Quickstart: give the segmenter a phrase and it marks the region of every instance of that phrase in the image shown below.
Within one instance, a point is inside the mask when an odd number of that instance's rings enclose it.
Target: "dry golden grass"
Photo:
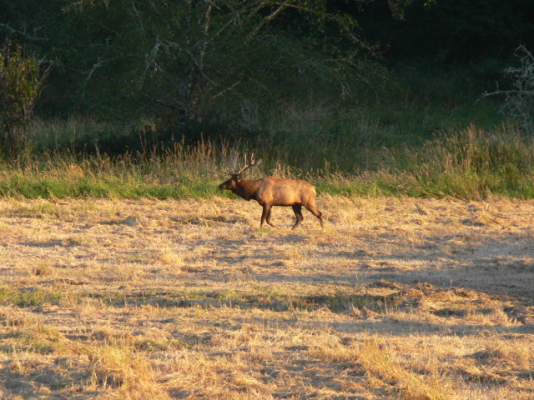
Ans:
[[[323,196],[317,202],[328,218],[323,231],[314,217],[307,212],[301,230],[291,231],[293,220],[291,209],[274,208],[273,220],[280,227],[259,229],[260,207],[242,200],[136,201],[73,200],[67,201],[0,200],[0,398],[5,399],[169,399],[173,398],[260,399],[485,399],[533,399],[534,391],[534,201],[495,199],[483,202],[383,198],[369,199]]]

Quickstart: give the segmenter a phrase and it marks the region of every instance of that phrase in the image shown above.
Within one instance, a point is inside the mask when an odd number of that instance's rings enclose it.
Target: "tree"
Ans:
[[[38,61],[34,58],[27,55],[24,47],[6,41],[0,53],[0,119],[4,137],[0,147],[6,155],[16,156],[25,141],[25,128],[31,117],[43,83],[51,68],[47,68],[42,75],[40,71]]]
[[[86,31],[85,43],[77,42],[76,46],[85,48],[76,62],[85,70],[80,92],[85,100],[92,99],[92,107],[104,107],[119,103],[140,105],[137,111],[163,116],[167,114],[178,120],[202,120],[213,105],[222,100],[256,98],[271,92],[278,82],[292,76],[294,81],[309,75],[336,85],[343,90],[347,77],[362,73],[363,62],[373,50],[356,35],[357,24],[353,19],[333,8],[328,0],[290,0],[286,1],[252,0],[171,1],[165,0],[140,1],[136,0],[78,0],[65,9],[72,19],[74,29]]]
[[[120,118],[148,116],[159,121],[206,121],[210,116],[227,114],[226,119],[232,119],[232,111],[249,104],[260,110],[286,96],[305,97],[306,91],[315,90],[343,96],[350,94],[351,82],[375,75],[378,70],[372,60],[376,48],[362,40],[355,15],[350,11],[374,0],[244,0],[180,0],[51,0],[44,2],[34,0],[0,1],[0,12],[4,15],[0,27],[0,35],[16,38],[41,56],[58,60],[54,75],[50,77],[49,92],[43,98],[53,114],[76,111],[107,117],[110,113]],[[394,14],[399,15],[410,0],[388,0]]]

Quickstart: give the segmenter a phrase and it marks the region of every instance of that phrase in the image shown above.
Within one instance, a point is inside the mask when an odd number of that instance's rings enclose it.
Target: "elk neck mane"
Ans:
[[[239,196],[248,201],[253,200],[257,200],[256,197],[257,191],[263,179],[257,180],[251,180],[239,179],[237,183],[237,188],[231,191],[235,194]]]

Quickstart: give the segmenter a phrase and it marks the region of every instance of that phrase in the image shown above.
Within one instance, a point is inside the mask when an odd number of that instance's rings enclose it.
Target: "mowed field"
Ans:
[[[305,209],[302,227],[292,232],[294,218],[291,208],[273,208],[273,221],[279,227],[259,229],[261,209],[255,202],[220,198],[182,201],[70,200],[44,201],[0,200],[0,399],[253,399],[534,399],[534,202],[503,199],[473,202],[444,199],[355,198],[319,196],[318,206],[325,214],[325,228]]]

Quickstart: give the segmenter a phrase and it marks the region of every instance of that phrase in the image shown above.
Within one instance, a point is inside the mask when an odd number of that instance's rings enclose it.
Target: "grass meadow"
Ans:
[[[276,104],[270,111],[246,102],[230,131],[252,133],[225,140],[212,133],[191,142],[161,138],[151,120],[121,127],[91,118],[33,120],[27,131],[26,148],[15,158],[0,160],[0,398],[8,400],[37,399],[289,399],[525,400],[534,398],[534,142],[486,100],[458,99],[466,79],[452,85],[429,74],[426,80],[417,75],[419,85],[404,84],[386,91],[390,98],[347,111],[311,97],[305,103]],[[253,151],[264,163],[246,172],[246,179],[270,175],[304,179],[314,184],[319,194],[317,202],[326,219],[324,230],[307,210],[302,227],[292,232],[293,212],[275,206],[272,219],[278,228],[259,228],[261,207],[217,189],[229,170],[240,168]]]
[[[0,201],[0,398],[5,399],[163,399],[182,398],[251,399],[385,399],[532,399],[534,392],[534,201],[496,197],[479,200],[401,198],[321,195],[317,206],[327,215],[324,230],[308,211],[301,229],[290,231],[294,219],[290,209],[275,207],[272,217],[278,228],[259,228],[260,207],[256,203],[216,196],[206,199],[40,199],[6,198]]]

